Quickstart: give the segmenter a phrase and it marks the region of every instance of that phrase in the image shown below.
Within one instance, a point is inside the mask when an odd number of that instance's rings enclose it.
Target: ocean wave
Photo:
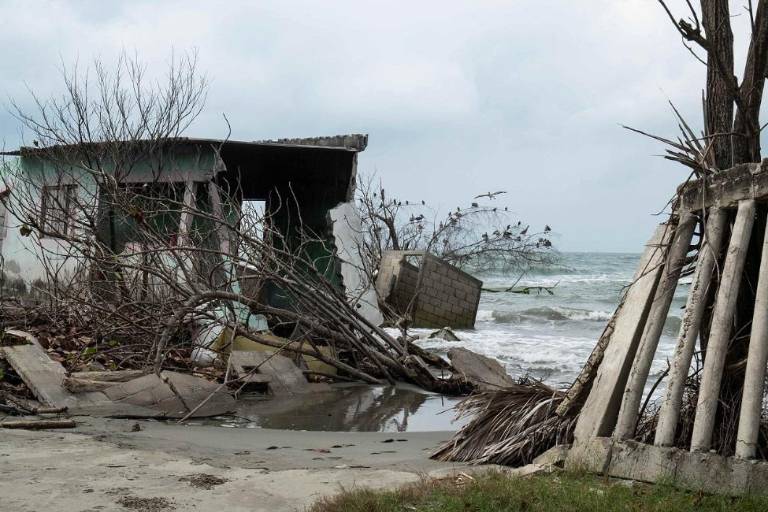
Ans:
[[[518,311],[479,310],[477,317],[478,321],[502,323],[514,323],[542,321],[607,321],[613,313],[609,311],[589,310],[556,306],[552,307],[548,306],[541,306]]]

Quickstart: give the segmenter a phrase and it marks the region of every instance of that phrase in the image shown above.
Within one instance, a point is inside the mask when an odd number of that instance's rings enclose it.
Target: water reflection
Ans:
[[[218,422],[223,426],[230,426],[319,431],[363,431],[394,432],[456,430],[465,422],[453,422],[455,414],[453,408],[459,399],[426,393],[418,388],[406,385],[376,387],[352,384],[333,386],[331,390],[287,397],[277,397],[270,399],[259,397],[244,397],[239,403],[236,420],[229,418]]]

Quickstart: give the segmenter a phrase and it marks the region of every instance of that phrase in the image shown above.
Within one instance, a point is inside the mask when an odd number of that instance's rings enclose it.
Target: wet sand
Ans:
[[[116,420],[81,417],[74,433],[61,431],[47,432],[3,431],[0,446],[0,493],[3,509],[18,511],[56,510],[83,511],[128,510],[119,503],[126,500],[159,498],[157,510],[174,510],[281,511],[301,510],[321,496],[332,494],[343,488],[358,486],[377,488],[395,486],[416,481],[426,476],[437,477],[459,470],[468,471],[463,465],[434,462],[428,456],[439,443],[450,438],[453,432],[318,432],[194,425],[188,426],[152,421]],[[193,486],[194,475],[200,475],[224,482],[207,489]]]

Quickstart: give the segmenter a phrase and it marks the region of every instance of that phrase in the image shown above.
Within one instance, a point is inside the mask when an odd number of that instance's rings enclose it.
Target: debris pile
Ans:
[[[2,246],[5,283],[23,282],[25,286],[2,286],[0,325],[5,331],[2,353],[7,367],[41,404],[91,414],[182,418],[223,413],[233,409],[232,395],[254,391],[276,396],[320,390],[335,381],[356,381],[374,384],[406,382],[437,393],[462,394],[490,385],[509,384],[502,368],[466,351],[452,355],[456,365],[418,347],[407,336],[395,337],[383,329],[374,283],[363,274],[355,244],[361,236],[359,216],[352,200],[357,153],[366,147],[363,135],[329,139],[326,145],[300,141],[255,143],[189,139],[169,139],[21,148],[18,167],[8,169],[14,187],[2,197],[10,224]],[[435,325],[472,326],[482,283],[428,253],[420,252],[421,269],[412,290],[420,297],[416,318],[432,318]],[[264,201],[261,210],[250,203]]]

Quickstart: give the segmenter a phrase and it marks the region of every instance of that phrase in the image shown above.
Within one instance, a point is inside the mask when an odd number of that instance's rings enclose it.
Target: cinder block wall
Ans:
[[[418,302],[414,315],[414,326],[432,327],[437,328],[448,326],[458,328],[473,328],[478,307],[481,290],[482,282],[457,268],[440,260],[433,256],[427,254],[421,266],[422,280],[418,298]]]
[[[413,311],[413,327],[439,328],[447,326],[458,328],[472,328],[476,317],[482,285],[481,281],[429,254],[398,251],[388,251],[383,255],[376,284],[379,295],[398,312],[405,312],[416,291],[420,279],[419,293]],[[406,256],[415,256],[421,260],[420,266],[416,267],[406,261]]]

